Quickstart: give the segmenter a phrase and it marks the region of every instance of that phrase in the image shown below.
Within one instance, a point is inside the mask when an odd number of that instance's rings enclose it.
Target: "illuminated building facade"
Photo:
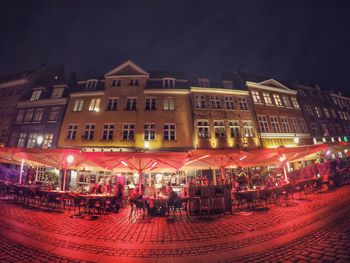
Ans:
[[[191,95],[193,116],[194,132],[194,147],[200,149],[226,149],[233,148],[237,149],[256,148],[259,146],[259,142],[255,124],[251,111],[252,107],[249,96],[248,90],[239,90],[233,89],[228,83],[218,84],[211,86],[209,79],[199,79],[197,85],[191,87]]]
[[[127,61],[104,75],[104,77],[82,81],[78,81],[78,88],[70,94],[70,99],[62,126],[59,141],[59,147],[83,148],[84,150],[109,151],[169,150],[192,149],[192,139],[190,97],[189,83],[184,75],[180,73],[158,72],[147,72],[131,61]]]
[[[227,80],[232,80],[235,85],[245,86],[250,93],[251,100],[254,106],[253,110],[256,120],[260,142],[263,148],[271,148],[283,146],[288,147],[303,145],[312,144],[311,137],[299,103],[297,99],[297,91],[289,88],[281,82],[274,79],[243,73],[226,74]]]

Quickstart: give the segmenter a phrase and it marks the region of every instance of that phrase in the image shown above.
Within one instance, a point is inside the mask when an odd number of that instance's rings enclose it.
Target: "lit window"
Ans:
[[[209,126],[208,120],[198,120],[197,124],[198,132],[198,137],[201,138],[208,138],[210,137]]]
[[[214,109],[220,109],[221,107],[220,99],[219,96],[210,96],[210,100],[211,108]]]
[[[225,96],[224,99],[226,109],[235,109],[234,98],[231,96]]]
[[[300,108],[296,98],[295,97],[291,97],[292,102],[293,106],[295,109],[299,109]]]
[[[44,135],[43,146],[41,146],[45,149],[48,149],[52,147],[53,138],[53,134],[51,133],[47,134]]]
[[[172,141],[176,140],[176,125],[174,124],[165,124],[163,127],[163,140],[168,141]]]
[[[279,95],[277,94],[273,94],[273,96],[275,103],[276,106],[282,106],[282,103]]]
[[[48,120],[49,121],[57,121],[59,117],[60,109],[62,108],[58,107],[53,107],[51,110]]]
[[[246,121],[244,120],[242,121],[243,125],[243,133],[245,137],[250,137],[248,138],[254,137],[254,132],[253,125],[251,121]]]
[[[290,118],[290,122],[289,120],[291,131],[295,133],[299,132],[299,127],[297,122],[295,118]]]
[[[259,127],[261,132],[264,133],[268,133],[269,131],[268,122],[266,116],[261,116],[263,115],[259,116],[258,117]]]
[[[271,116],[270,119],[271,123],[272,131],[273,132],[277,133],[280,132],[280,128],[278,118],[274,116]]]
[[[343,119],[343,116],[341,111],[338,111],[339,118],[342,119]]]
[[[104,140],[113,140],[114,131],[115,125],[113,124],[105,124],[103,125],[103,129],[102,133],[103,131],[102,138]]]
[[[129,86],[139,86],[139,79],[130,79],[129,82]]]
[[[240,97],[239,99],[238,97],[238,102],[241,110],[248,110],[248,105],[246,99],[247,98],[244,98]]]
[[[210,86],[209,81],[209,79],[200,78],[199,80],[198,78],[198,83],[199,87],[208,87]]]
[[[92,99],[91,99],[89,107],[89,111],[93,111],[97,112],[99,111],[100,99],[98,98],[94,98]]]
[[[96,86],[97,86],[97,82],[99,81],[96,80],[91,80],[87,81],[86,85],[85,90],[95,90]]]
[[[17,145],[17,147],[24,147],[25,145],[25,143],[27,135],[26,133],[20,133]]]
[[[240,126],[238,121],[230,121],[229,124],[230,132],[230,136],[233,138],[239,138],[240,136]]]
[[[327,108],[323,108],[324,113],[327,118],[330,118],[330,114]]]
[[[175,88],[175,79],[171,78],[167,78],[163,79],[163,88]]]
[[[175,108],[175,101],[174,97],[165,97],[163,101],[163,109],[166,110],[174,110]]]
[[[74,140],[76,139],[76,135],[78,127],[78,125],[76,124],[69,124],[68,128],[67,133],[66,139],[69,140]]]
[[[134,140],[135,136],[135,124],[131,123],[126,123],[123,125],[123,129],[122,138],[124,140]]]
[[[202,109],[203,108],[207,108],[206,103],[205,96],[203,95],[196,95],[195,98],[195,102],[196,108]]]
[[[36,109],[33,120],[33,122],[41,122],[43,114],[44,109],[43,108],[40,108]]]
[[[317,117],[319,117],[320,119],[321,115],[320,108],[316,107],[315,106],[315,110]]]
[[[221,121],[217,120],[215,121],[214,122],[214,128],[215,138],[225,138],[226,136],[226,131],[224,121]]]
[[[64,88],[54,88],[54,90],[53,90],[51,98],[61,98],[63,94]]]
[[[16,118],[16,122],[22,122],[24,117],[25,110],[19,110]]]
[[[84,140],[92,140],[94,139],[95,125],[96,124],[86,124],[85,127],[83,137]]]
[[[121,85],[121,80],[119,79],[114,79],[116,80],[112,80],[112,87],[120,87]]]
[[[127,97],[126,101],[125,110],[137,110],[137,97]]]
[[[34,148],[36,144],[36,142],[37,134],[35,133],[30,133],[28,139],[27,144],[27,148]]]
[[[282,98],[285,106],[288,107],[292,107],[292,105],[289,97],[287,96],[283,96]]]
[[[144,140],[147,141],[155,140],[156,132],[155,124],[144,124]]]
[[[34,109],[28,109],[26,112],[24,120],[24,122],[31,122],[34,112]]]
[[[289,123],[287,117],[280,117],[282,127],[283,131],[283,132],[287,133],[291,132],[290,131]]]
[[[308,128],[307,127],[304,119],[299,119],[300,131],[304,133],[307,133],[308,132]]]
[[[154,97],[146,97],[145,104],[145,110],[156,110],[156,98]]]
[[[269,93],[263,92],[263,96],[265,104],[272,105],[272,101]]]
[[[116,97],[112,97],[114,98],[108,98],[107,107],[106,106],[106,111],[117,111],[119,99]]]
[[[258,91],[253,91],[251,92],[253,99],[254,103],[262,103],[262,101],[260,95]]]
[[[42,90],[34,90],[30,99],[30,101],[40,100],[39,99],[42,92]]]
[[[84,102],[84,100],[82,99],[77,99],[74,104],[73,110],[74,112],[78,112],[82,111],[83,106]]]

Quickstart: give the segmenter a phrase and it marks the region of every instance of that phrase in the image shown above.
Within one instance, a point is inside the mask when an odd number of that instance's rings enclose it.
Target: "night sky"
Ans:
[[[350,95],[350,7],[349,1],[262,0],[222,1],[150,1],[73,1],[15,1],[1,1],[0,18],[0,75],[36,68],[41,64],[65,64],[67,75],[74,70],[80,79],[104,74],[127,59],[131,59],[147,70],[185,70],[191,78],[203,77],[220,78],[222,71],[235,71],[244,64],[243,71],[279,78],[288,78],[306,80],[312,83],[317,83],[324,89],[340,90]]]

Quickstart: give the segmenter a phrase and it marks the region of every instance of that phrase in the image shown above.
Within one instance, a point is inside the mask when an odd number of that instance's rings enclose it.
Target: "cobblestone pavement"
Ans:
[[[74,213],[59,213],[30,208],[5,199],[0,200],[0,262],[78,262],[82,261],[101,262],[243,262],[350,262],[350,184],[332,191],[309,195],[307,199],[296,199],[287,206],[269,205],[269,210],[244,210],[230,215],[188,219],[185,215],[176,214],[176,221],[169,221],[163,217],[129,219],[129,208],[122,209],[120,213],[105,215],[96,220],[69,217]]]

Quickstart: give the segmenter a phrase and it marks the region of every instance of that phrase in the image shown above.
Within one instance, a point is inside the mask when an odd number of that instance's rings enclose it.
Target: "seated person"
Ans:
[[[177,193],[171,188],[169,190],[168,198],[169,196],[168,202],[170,203],[174,203],[176,201],[181,199]]]
[[[89,186],[89,193],[92,194],[96,194],[98,189],[98,184],[93,181],[92,180]]]
[[[101,193],[103,194],[107,194],[108,192],[108,187],[106,183],[107,182],[104,182],[101,188]]]

